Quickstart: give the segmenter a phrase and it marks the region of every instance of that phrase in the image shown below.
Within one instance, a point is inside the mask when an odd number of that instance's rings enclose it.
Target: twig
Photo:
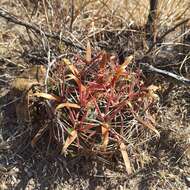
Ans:
[[[71,15],[70,28],[70,32],[72,33],[73,24],[74,20],[74,10],[75,12],[74,8],[75,10],[74,4],[74,0],[71,0]]]
[[[84,51],[85,49],[79,45],[75,44],[71,41],[68,39],[63,37],[60,39],[60,35],[56,33],[53,33],[53,34],[43,31],[36,26],[37,25],[31,24],[29,23],[19,19],[12,15],[6,10],[2,8],[0,8],[0,17],[3,17],[4,18],[10,22],[23,26],[29,29],[34,31],[39,34],[43,34],[47,37],[57,40],[59,40],[63,41],[66,45],[72,46],[81,50]]]
[[[56,63],[56,61],[62,58],[68,54],[62,54],[52,60],[48,65],[47,72],[46,70],[45,83],[45,90],[46,94],[48,90],[47,89],[47,84],[49,76],[49,72],[50,72],[52,66],[54,66],[52,65]]]
[[[47,26],[48,24],[49,32],[51,32],[51,29],[48,16],[47,12],[47,8],[46,5],[45,0],[42,1],[45,15],[46,22]]]
[[[22,65],[14,62],[9,59],[8,59],[4,57],[0,56],[0,62],[7,62],[7,63],[12,65],[13,66],[21,67],[22,68],[27,68]]]
[[[153,42],[156,36],[155,33],[156,35],[156,22],[157,14],[158,4],[158,0],[150,0],[150,8],[148,17],[147,22],[145,27],[146,31],[146,36],[148,37],[145,37]]]
[[[157,39],[159,40],[155,40],[157,41],[153,43],[151,47],[150,47],[146,53],[146,54],[150,53],[154,46],[160,41],[167,35],[172,32],[177,28],[182,25],[186,23],[190,20],[190,18],[188,18],[180,22],[168,30],[161,36]]]
[[[140,65],[141,65],[147,69],[154,72],[164,75],[171,77],[187,85],[187,84],[190,85],[190,79],[188,79],[184,77],[177,75],[168,71],[163,70],[153,67],[155,66],[150,65],[147,63],[140,63]]]
[[[3,107],[4,108],[10,105],[11,104],[12,104],[22,99],[20,98],[22,97],[17,97],[19,98],[16,98],[13,100],[1,106],[0,107],[0,111]]]

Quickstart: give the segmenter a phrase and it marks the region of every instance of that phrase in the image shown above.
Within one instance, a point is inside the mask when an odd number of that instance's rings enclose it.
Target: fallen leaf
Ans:
[[[121,66],[121,67],[125,69],[131,62],[133,58],[133,55],[130,55],[130,56],[126,58],[124,62]]]
[[[36,80],[41,83],[44,81],[46,73],[46,69],[45,66],[40,65],[36,65],[34,66],[33,66],[29,68],[24,70],[24,72],[22,72],[19,76],[19,78],[24,78],[30,80]]]
[[[30,118],[29,107],[29,101],[30,101],[29,97],[33,95],[33,94],[31,90],[33,86],[39,86],[43,83],[45,76],[46,70],[44,66],[38,65],[37,66],[33,66],[29,68],[24,70],[11,84],[11,96],[21,97],[21,100],[17,101],[15,107],[16,105],[16,110],[17,120],[20,122],[28,122]]]
[[[57,106],[56,109],[57,110],[65,107],[70,108],[78,108],[79,110],[80,106],[78,104],[72,103],[66,102],[68,103],[62,103]]]
[[[79,75],[79,73],[76,67],[67,59],[63,59],[64,62],[69,68],[74,75],[77,76]]]
[[[69,135],[66,140],[61,152],[62,155],[72,143],[77,137],[78,135],[76,130],[73,130]]]
[[[54,100],[60,102],[63,100],[58,96],[45,93],[34,93],[33,96],[41,97],[49,100]]]
[[[17,78],[12,82],[11,86],[12,92],[13,95],[17,95],[19,93],[23,93],[30,89],[33,85],[37,85],[40,83],[36,82],[38,81],[34,79],[30,80],[23,78]]]
[[[33,138],[31,142],[32,147],[34,147],[37,142],[44,133],[47,127],[48,126],[45,126],[41,128]]]
[[[91,62],[92,54],[91,45],[89,39],[87,42],[86,55],[86,60],[87,62]]]
[[[152,91],[155,92],[161,88],[155,85],[151,85],[147,87],[147,89]]]
[[[159,87],[154,85],[149,85],[151,86],[147,87],[148,91],[148,96],[154,100],[159,100],[159,97],[156,93],[156,91],[160,89]]]
[[[130,175],[132,172],[132,170],[130,162],[127,151],[126,145],[122,142],[120,144],[120,150],[123,158],[127,173]]]
[[[108,124],[104,124],[101,126],[102,136],[102,143],[100,149],[101,147],[102,151],[106,151],[109,140],[109,125]]]
[[[67,75],[68,79],[67,77],[66,81],[73,80],[77,83],[78,87],[82,90],[80,91],[86,91],[86,88],[79,79],[75,76],[71,74],[69,74]]]
[[[127,58],[124,63],[117,68],[114,76],[112,80],[112,84],[116,83],[114,82],[118,80],[121,75],[123,75],[123,74],[126,70],[125,71],[126,68],[131,62],[133,58],[132,54],[131,56],[127,57]]]
[[[126,68],[131,62],[133,58],[132,54],[131,56],[127,57],[127,58],[124,63],[120,66],[116,72],[116,75],[120,75],[119,76],[124,73]]]

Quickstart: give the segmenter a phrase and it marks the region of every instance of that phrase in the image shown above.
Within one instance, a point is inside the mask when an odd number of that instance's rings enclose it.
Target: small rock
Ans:
[[[6,184],[4,183],[6,182],[1,182],[0,185],[0,190],[7,190],[8,188]]]
[[[188,187],[190,187],[190,176],[185,176],[185,181]]]

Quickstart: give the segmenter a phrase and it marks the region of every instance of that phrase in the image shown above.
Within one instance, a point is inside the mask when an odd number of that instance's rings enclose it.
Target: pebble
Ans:
[[[185,181],[188,187],[190,187],[190,176],[185,176]]]

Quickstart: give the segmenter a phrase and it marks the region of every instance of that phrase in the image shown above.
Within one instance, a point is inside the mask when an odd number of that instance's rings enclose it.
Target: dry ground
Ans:
[[[139,162],[134,167],[134,174],[127,176],[122,160],[119,156],[111,160],[105,160],[101,157],[86,155],[70,158],[58,155],[49,155],[37,149],[32,149],[30,145],[31,139],[22,137],[30,133],[30,129],[17,121],[14,104],[10,103],[13,99],[10,93],[10,82],[29,67],[35,64],[48,64],[48,51],[51,50],[50,57],[56,56],[60,54],[82,54],[82,51],[75,48],[68,47],[62,42],[39,36],[21,26],[10,22],[0,17],[0,189],[98,189],[145,189],[188,190],[190,186],[190,92],[190,86],[169,78],[154,73],[144,72],[146,82],[162,87],[158,93],[160,99],[156,106],[156,126],[160,133],[160,138],[151,137],[144,142],[139,142],[143,147],[144,152],[136,152],[130,155],[130,160],[138,158]],[[72,14],[71,1],[64,1],[58,0],[54,1],[46,0],[40,2],[36,8],[35,1],[23,0],[1,0],[0,8],[4,8],[22,20],[36,24],[49,32],[58,32],[72,40],[75,44],[85,47],[86,40],[90,39],[95,50],[102,48],[117,54],[122,49],[126,55],[135,54],[137,62],[145,52],[143,48],[147,48],[143,40],[143,34],[139,35],[127,28],[131,26],[140,26],[139,29],[145,24],[148,13],[148,1],[135,1],[119,0],[97,1],[76,1],[74,18]],[[148,56],[142,60],[147,61],[155,66],[183,76],[190,79],[190,31],[190,22],[186,26],[180,27],[165,38],[161,45]],[[189,1],[171,1],[161,0],[158,8],[157,30],[158,34],[173,26],[178,22],[190,16]]]

